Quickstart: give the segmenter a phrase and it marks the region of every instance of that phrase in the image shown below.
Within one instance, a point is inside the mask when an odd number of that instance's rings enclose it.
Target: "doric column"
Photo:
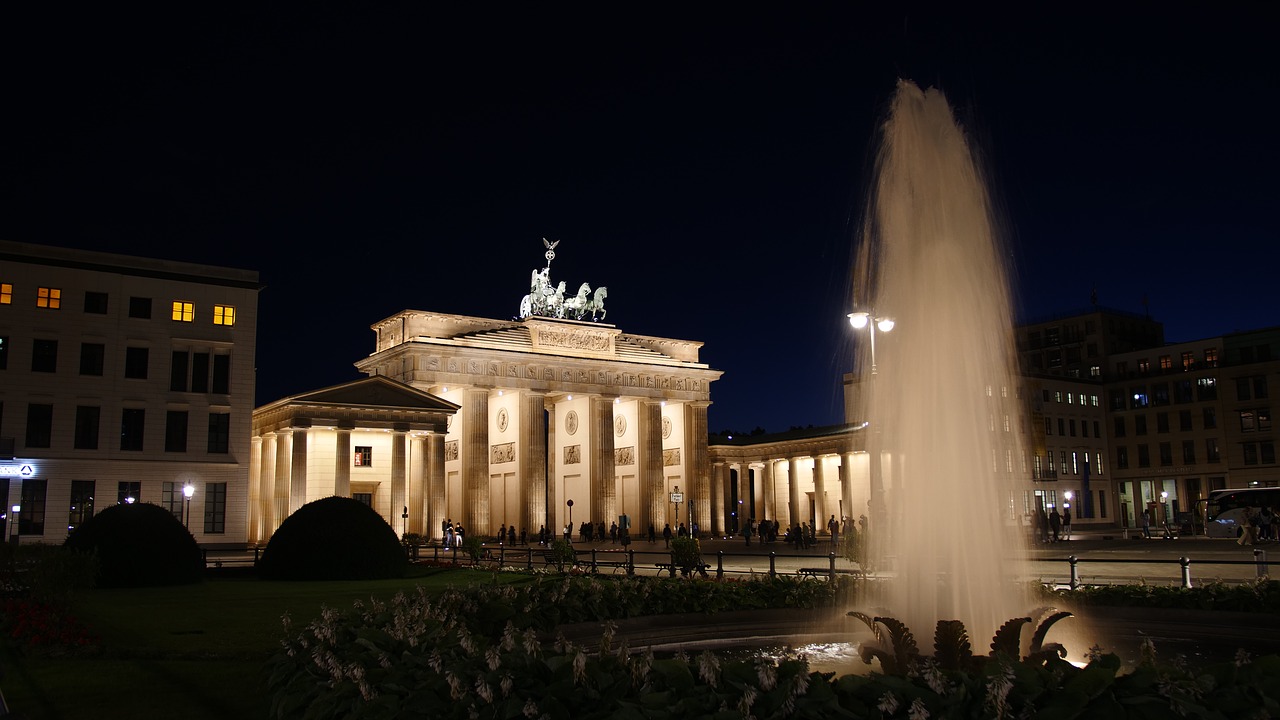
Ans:
[[[261,464],[262,452],[262,437],[252,437],[250,451],[248,490],[247,540],[249,544],[255,544],[263,537],[262,516],[260,511],[262,470]]]
[[[428,537],[441,537],[441,526],[446,517],[447,507],[446,498],[445,447],[446,433],[434,432],[427,437],[427,457],[428,493],[426,533]]]
[[[692,522],[697,522],[700,528],[707,523],[711,513],[711,500],[709,488],[710,472],[708,449],[708,402],[692,402],[685,403],[684,444],[687,455],[686,459],[691,496]]]
[[[283,429],[276,432],[275,472],[274,477],[274,490],[273,495],[275,503],[274,514],[275,525],[277,529],[290,514],[291,476],[291,452],[292,430]]]
[[[259,542],[266,542],[274,532],[280,521],[276,516],[275,483],[277,437],[275,433],[264,433],[262,437],[262,451],[260,461],[260,495],[257,509],[260,519],[261,532],[259,538]]]
[[[406,431],[397,429],[392,432],[392,453],[389,516],[389,523],[399,536],[406,531],[406,524],[404,516],[408,506],[407,502]]]
[[[547,398],[544,402],[544,408],[546,412],[547,434],[547,466],[546,501],[547,505],[546,524],[552,538],[560,538],[565,521],[559,519],[563,510],[557,489],[557,460],[556,453],[557,417],[555,401]]]
[[[637,401],[637,429],[638,515],[633,531],[634,535],[647,534],[649,525],[654,523],[656,531],[660,533],[666,507],[666,498],[663,468],[662,411],[661,401],[645,399]]]
[[[842,515],[856,521],[858,514],[853,505],[853,468],[854,454],[850,452],[840,454],[841,459],[839,473],[841,487]]]
[[[469,388],[464,392],[462,414],[463,418],[461,463],[462,467],[462,493],[461,502],[464,530],[469,536],[482,536],[489,533],[489,495],[488,491],[489,473],[489,411],[488,407],[489,391],[483,388]]]
[[[813,459],[814,499],[816,532],[820,533],[829,534],[827,526],[831,514],[828,509],[826,494],[826,470],[824,456],[816,455]]]
[[[297,511],[307,500],[307,465],[309,445],[308,440],[308,430],[304,428],[294,428],[291,450],[292,459],[290,473],[289,514]]]
[[[351,486],[352,458],[351,429],[340,427],[336,432],[335,461],[335,479],[334,494],[339,497],[352,497]]]
[[[732,524],[729,520],[726,511],[730,495],[728,489],[731,478],[729,463],[717,463],[712,467],[711,482],[711,531],[713,535],[719,537],[725,535],[733,529]]]
[[[750,464],[742,461],[739,465],[738,476],[738,498],[741,502],[737,510],[739,521],[739,530],[745,529],[747,522],[754,518],[755,514],[751,489],[750,474]]]
[[[776,463],[775,459],[765,458],[761,468],[761,487],[762,499],[759,520],[769,519],[775,521],[779,520],[777,509],[775,481]]]
[[[800,486],[799,479],[800,457],[790,457],[788,465],[788,515],[790,526],[797,526],[805,519],[800,502]]]
[[[589,398],[591,419],[591,444],[589,473],[590,493],[590,518],[584,518],[597,523],[603,521],[607,527],[612,519],[616,517],[616,478],[614,448],[614,404],[612,398],[593,396]]]
[[[538,393],[522,392],[520,398],[519,438],[517,455],[520,459],[520,476],[517,483],[521,497],[522,512],[521,517],[522,526],[531,536],[537,533],[538,528],[547,521],[547,494],[546,395]]]
[[[425,479],[428,463],[426,435],[418,434],[410,437],[408,493],[409,520],[408,531],[429,537],[433,536],[424,524],[427,513],[427,496]]]

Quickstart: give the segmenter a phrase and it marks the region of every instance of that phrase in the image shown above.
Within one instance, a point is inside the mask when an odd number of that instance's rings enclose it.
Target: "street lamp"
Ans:
[[[189,527],[190,503],[195,491],[194,485],[190,483],[186,483],[183,488],[184,502],[184,526]]]
[[[877,369],[875,357],[875,332],[877,328],[882,332],[888,332],[892,330],[895,324],[894,320],[887,318],[876,317],[866,312],[854,312],[847,315],[851,326],[855,329],[860,330],[868,327],[870,339],[871,373],[874,377],[877,373]]]
[[[11,535],[11,543],[15,545],[19,544],[19,523],[21,507],[18,503],[12,506],[11,526],[12,530]]]
[[[873,428],[873,437],[878,438],[870,443],[868,449],[870,457],[870,499],[873,525],[878,529],[884,528],[884,506],[880,443],[878,442],[879,426]],[[895,323],[893,319],[874,316],[871,312],[850,312],[847,317],[851,326],[856,330],[868,329],[870,340],[871,376],[873,380],[877,374],[877,368],[875,354],[875,337],[877,329],[886,333],[894,329]]]

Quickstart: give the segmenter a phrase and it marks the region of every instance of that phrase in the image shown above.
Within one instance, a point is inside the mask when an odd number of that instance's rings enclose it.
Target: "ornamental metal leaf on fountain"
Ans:
[[[607,296],[607,288],[603,286],[596,288],[593,293],[589,283],[583,282],[575,295],[566,296],[566,284],[563,280],[557,285],[553,285],[549,275],[551,262],[556,257],[555,248],[561,241],[549,241],[543,238],[547,263],[544,268],[532,271],[529,293],[522,298],[518,318],[522,320],[534,316],[583,321],[603,321],[605,317],[604,301]]]

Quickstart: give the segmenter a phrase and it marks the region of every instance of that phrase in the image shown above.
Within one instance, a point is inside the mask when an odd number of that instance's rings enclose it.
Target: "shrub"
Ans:
[[[97,585],[101,587],[141,587],[197,583],[202,580],[204,568],[203,556],[194,538],[178,518],[160,506],[143,503],[110,506],[77,527],[65,541],[64,547],[75,553],[96,555],[98,564]]]
[[[271,538],[258,564],[260,578],[277,580],[358,580],[402,577],[407,566],[405,549],[393,528],[372,508],[354,499],[334,496],[308,503],[286,518]]]

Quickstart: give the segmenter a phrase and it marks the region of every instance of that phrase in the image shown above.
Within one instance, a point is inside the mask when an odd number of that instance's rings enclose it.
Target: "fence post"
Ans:
[[[1256,565],[1256,574],[1258,578],[1269,577],[1269,572],[1266,554],[1266,550],[1255,548],[1253,552]]]
[[[527,546],[526,550],[527,552],[527,567],[530,572],[533,568],[533,550],[531,546]]]
[[[260,557],[260,546],[255,545],[254,550],[254,567],[257,567]]]
[[[724,571],[723,567],[723,563],[724,551],[720,550],[717,554],[717,570],[716,575],[718,580],[723,578]]]
[[[1072,555],[1067,558],[1070,566],[1070,581],[1069,586],[1071,590],[1079,589],[1080,581],[1078,567],[1078,556]]]
[[[834,582],[835,580],[835,574],[836,555],[834,552],[830,552],[828,557],[829,561],[829,581]]]
[[[771,578],[776,577],[776,551],[770,551],[769,558],[769,562],[770,566],[769,573]]]
[[[598,572],[597,565],[597,550],[593,547],[591,550],[591,570],[592,574],[596,574]]]
[[[1184,556],[1178,559],[1181,567],[1181,587],[1184,589],[1190,589],[1192,585],[1190,570],[1190,559]]]
[[[626,552],[627,554],[627,572],[628,576],[635,576],[634,550],[629,548]]]
[[[500,550],[499,554],[498,563],[499,569],[505,565],[505,544],[500,543]]]

